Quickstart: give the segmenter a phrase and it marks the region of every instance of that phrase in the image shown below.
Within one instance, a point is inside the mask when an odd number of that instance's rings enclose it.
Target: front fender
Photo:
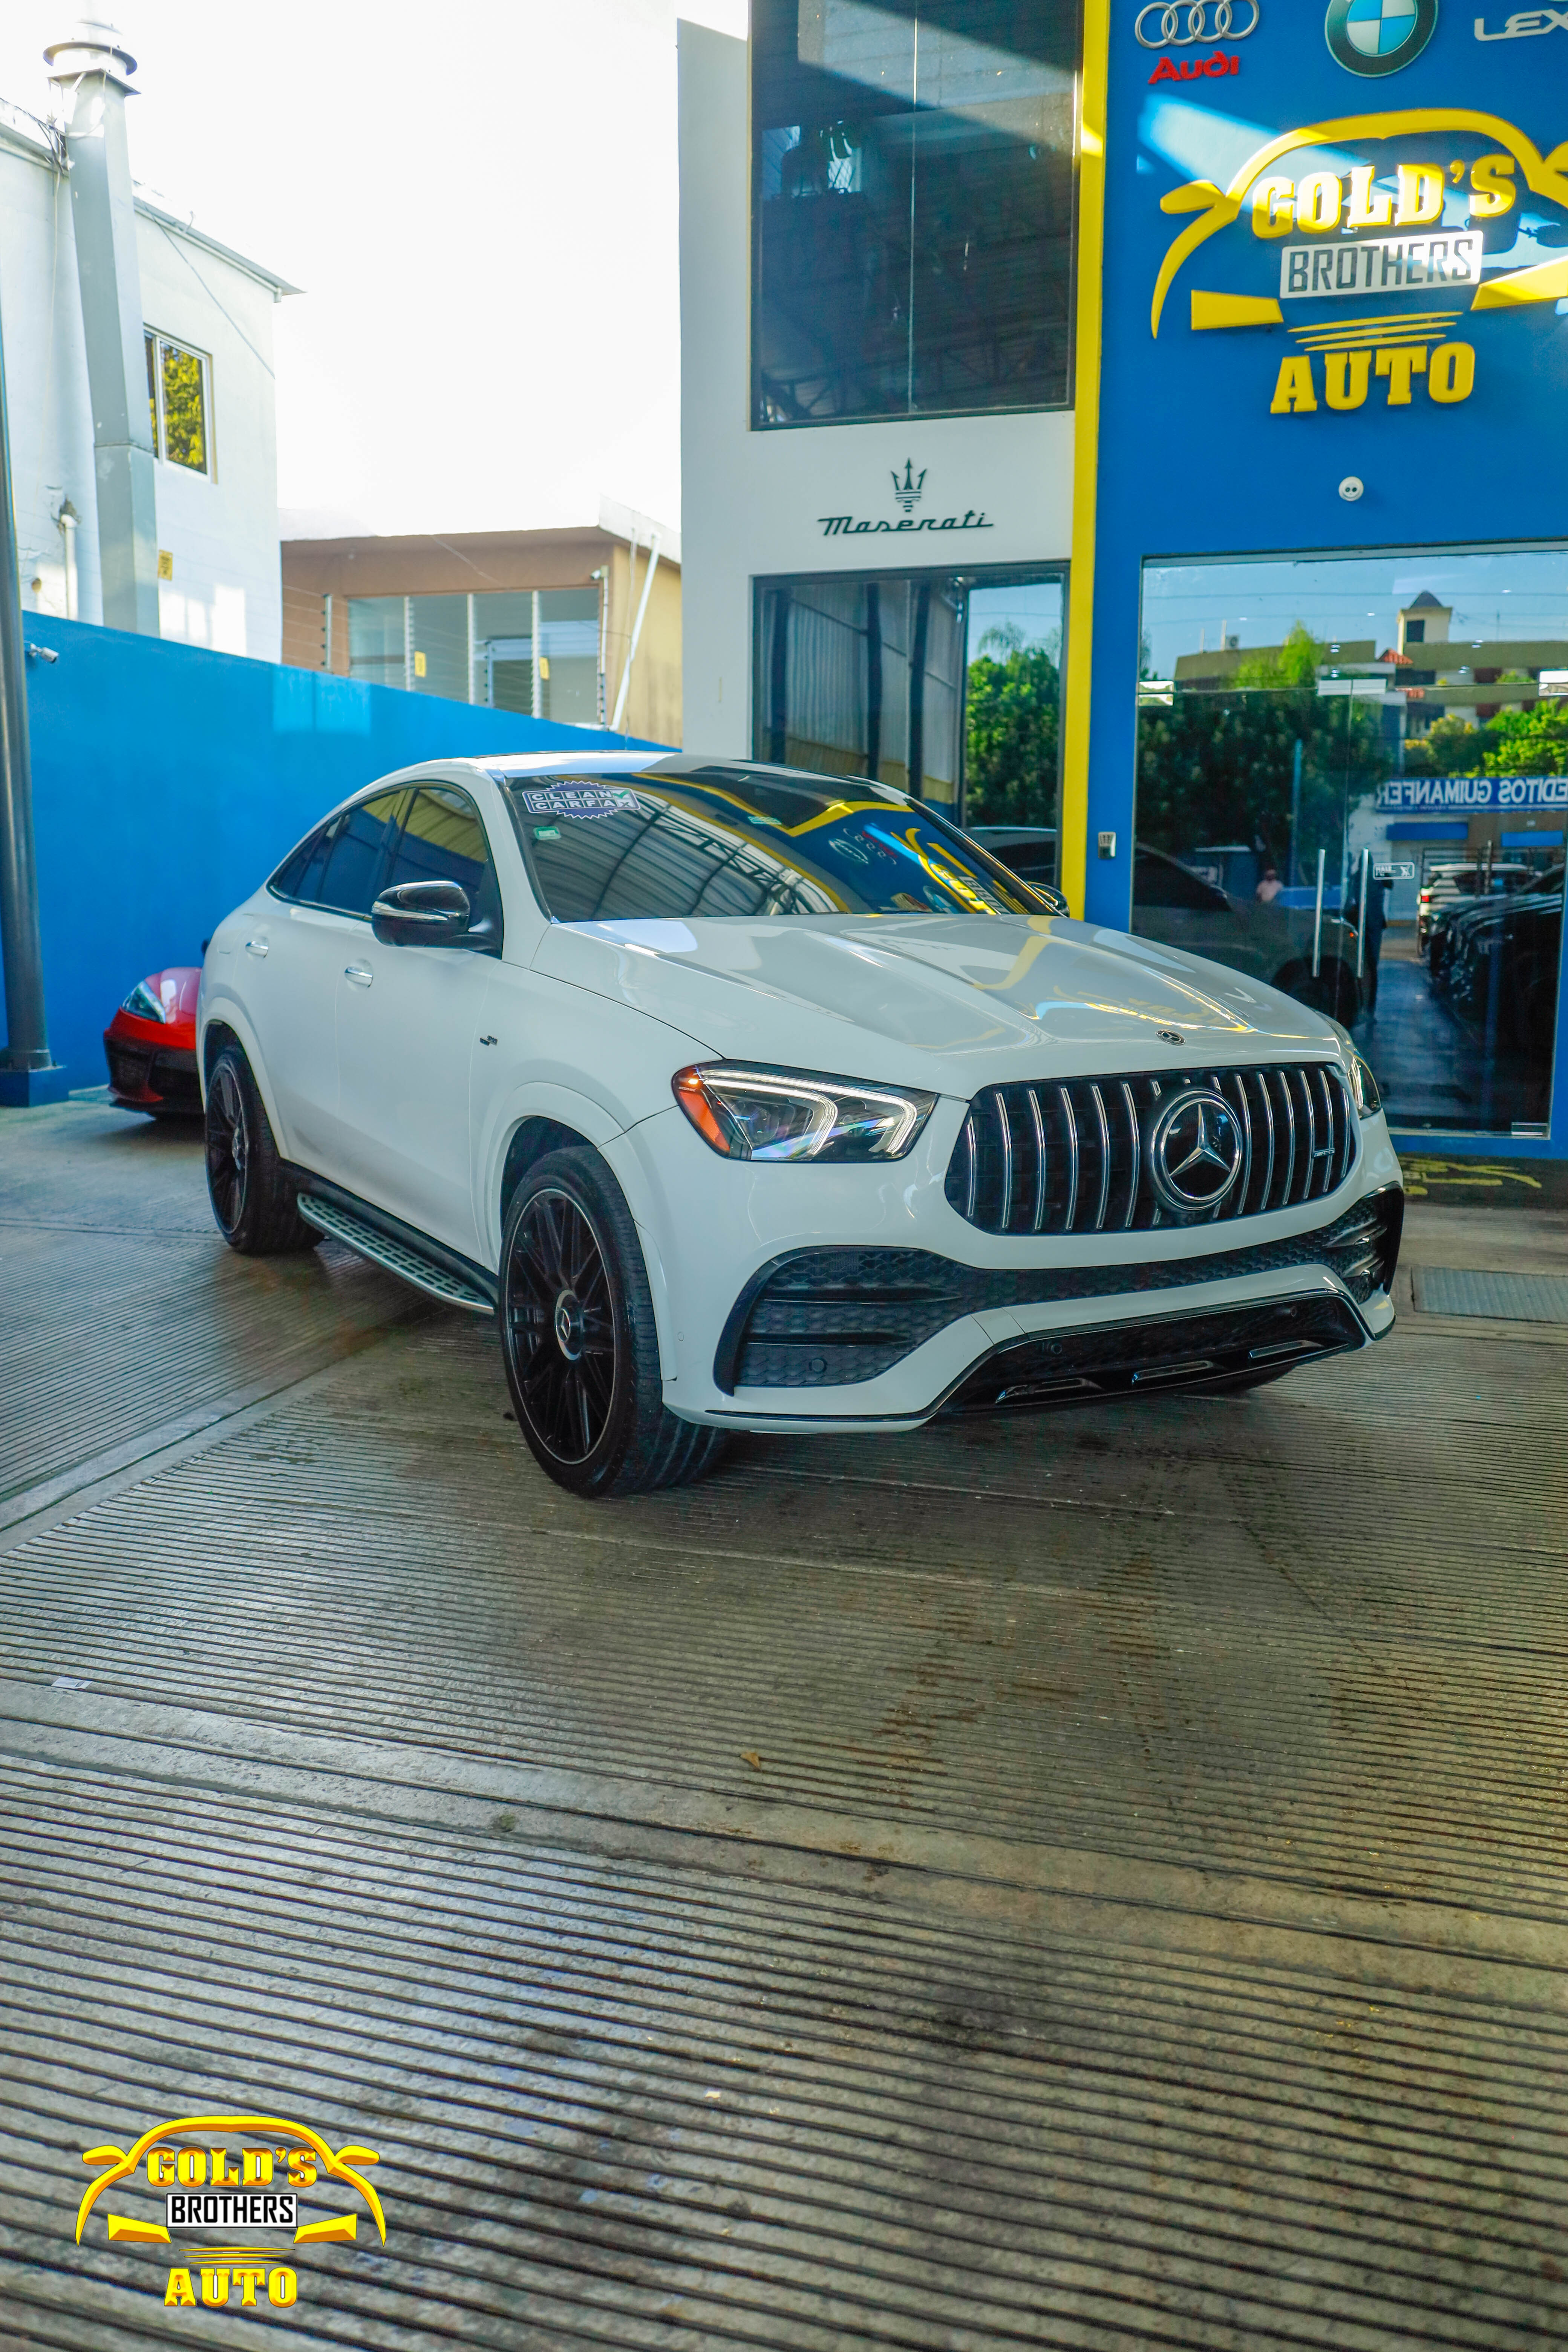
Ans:
[[[216,1025],[232,1032],[240,1043],[251,1068],[272,1133],[283,1156],[291,1157],[291,1144],[279,1113],[268,1071],[254,1031],[237,997],[220,982],[209,988],[209,974],[205,971],[198,1004],[196,1047],[198,1074],[204,1108],[206,1100],[207,1034]]]
[[[516,1132],[530,1119],[546,1119],[574,1130],[601,1152],[620,1184],[639,1233],[664,1364],[672,1362],[670,1308],[655,1202],[641,1157],[629,1142],[629,1130],[602,1101],[555,1082],[538,1080],[521,1083],[500,1096],[493,1105],[475,1155],[483,1193],[475,1207],[489,1268],[499,1272],[501,1237],[500,1190],[509,1150]]]

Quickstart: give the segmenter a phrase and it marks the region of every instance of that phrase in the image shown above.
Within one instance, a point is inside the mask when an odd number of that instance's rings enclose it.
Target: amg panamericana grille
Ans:
[[[988,1233],[1026,1235],[1095,1234],[1237,1219],[1325,1198],[1343,1181],[1355,1161],[1359,1121],[1338,1064],[1317,1062],[1007,1085],[989,1088],[974,1098],[950,1161],[944,1191],[949,1203],[971,1223]],[[1217,1091],[1235,1114],[1244,1143],[1240,1174],[1218,1205],[1176,1215],[1159,1200],[1148,1172],[1145,1144],[1152,1124],[1173,1097],[1194,1087]]]

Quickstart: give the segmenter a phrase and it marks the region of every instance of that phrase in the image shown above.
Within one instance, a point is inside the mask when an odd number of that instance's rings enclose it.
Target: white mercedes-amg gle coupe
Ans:
[[[519,1426],[544,1471],[570,1490],[609,1497],[695,1478],[733,1432],[904,1431],[940,1416],[1044,1408],[1187,1390],[1234,1393],[1385,1334],[1404,1208],[1401,1177],[1371,1072],[1335,1023],[1268,987],[1163,944],[1070,919],[1053,893],[1022,881],[933,810],[879,783],[723,760],[599,752],[429,763],[381,781],[329,815],[216,930],[206,953],[197,1018],[210,1199],[226,1241],[246,1254],[306,1249],[329,1234],[444,1300],[496,1320]]]

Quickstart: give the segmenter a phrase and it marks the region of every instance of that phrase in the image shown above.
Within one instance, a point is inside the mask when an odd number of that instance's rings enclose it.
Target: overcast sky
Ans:
[[[175,212],[305,289],[276,311],[280,506],[318,530],[448,530],[552,525],[595,519],[601,492],[671,523],[679,520],[676,15],[743,34],[747,0],[596,0],[279,1],[242,9],[228,0],[129,0],[115,20],[140,67],[131,118],[132,171]],[[70,9],[8,0],[0,15],[0,94],[40,115],[55,103],[40,52],[77,23]]]

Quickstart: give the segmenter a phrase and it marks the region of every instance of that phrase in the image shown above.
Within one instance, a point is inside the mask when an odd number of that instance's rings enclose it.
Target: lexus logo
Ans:
[[[1227,1197],[1238,1179],[1244,1160],[1244,1140],[1237,1118],[1221,1095],[1213,1089],[1194,1089],[1177,1096],[1163,1107],[1149,1129],[1146,1149],[1147,1171],[1157,1197],[1167,1209],[1180,1215],[1215,1208]]]
[[[1208,0],[1184,0],[1184,5],[1175,5],[1173,0],[1152,0],[1141,10],[1134,22],[1134,37],[1145,48],[1153,49],[1247,38],[1257,29],[1260,16],[1259,0],[1239,0],[1239,5],[1249,11],[1249,20],[1237,25],[1238,0],[1218,0],[1213,10],[1213,27],[1210,31]],[[1143,29],[1150,20],[1155,20],[1155,34],[1152,37]]]

